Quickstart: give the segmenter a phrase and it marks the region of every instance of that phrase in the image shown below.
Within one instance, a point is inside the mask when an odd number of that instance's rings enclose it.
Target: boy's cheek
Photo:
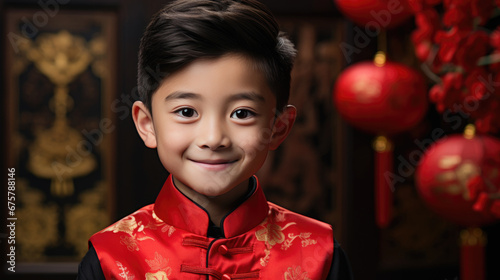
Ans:
[[[192,130],[194,129],[189,129],[184,126],[180,125],[174,125],[164,124],[156,129],[157,133],[157,137],[161,138],[163,142],[167,142],[167,144],[172,145],[178,145],[187,142],[192,136]]]
[[[188,136],[179,132],[175,130],[169,130],[171,131],[166,131],[157,136],[157,146],[159,152],[168,153],[172,154],[181,153],[189,146],[187,140]]]
[[[249,145],[253,146],[257,151],[267,150],[267,148],[271,140],[273,132],[271,128],[267,127],[259,127],[259,128],[253,131],[251,136],[248,137],[249,141]]]
[[[245,138],[241,141],[239,146],[240,146],[242,150],[244,150],[246,157],[250,159],[253,159],[259,156],[262,157],[266,157],[269,149],[269,139],[264,138],[260,137],[257,133],[253,135]]]

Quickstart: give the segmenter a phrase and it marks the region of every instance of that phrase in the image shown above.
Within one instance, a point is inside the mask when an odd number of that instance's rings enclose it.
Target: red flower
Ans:
[[[429,97],[431,102],[432,101],[434,103],[442,103],[442,102],[444,99],[444,92],[443,87],[441,84],[437,84],[433,86],[432,87],[429,92]]]
[[[489,70],[494,73],[499,72],[500,72],[500,62],[493,62],[492,64],[488,65]],[[491,56],[495,57],[499,57],[500,59],[500,50],[496,50],[491,53]]]
[[[493,2],[491,1],[479,0],[472,0],[471,3],[471,13],[474,18],[479,18],[480,20],[479,25],[484,25],[489,19],[490,18],[495,7]]]
[[[415,45],[415,49],[417,57],[422,61],[426,61],[429,55],[432,48],[432,40],[434,37],[436,32],[440,25],[439,14],[433,9],[427,9],[421,12],[420,12],[415,15],[415,21],[418,28],[412,33],[411,38]]]
[[[498,72],[494,72],[492,73],[493,77],[492,86],[493,88],[491,93],[492,95],[492,99],[500,102],[500,73]],[[500,113],[499,116],[500,118]]]
[[[468,94],[465,96],[471,96],[475,100],[481,100],[486,94],[487,88],[491,86],[487,84],[489,80],[488,74],[484,67],[474,67],[467,75],[464,84]]]
[[[443,1],[441,0],[407,0],[407,2],[410,7],[416,13],[417,13],[437,5],[441,3]]]
[[[490,38],[486,32],[482,31],[471,32],[466,38],[460,45],[456,53],[456,61],[457,65],[461,66],[467,71],[469,71],[476,66],[479,59],[480,58],[488,54],[490,50],[489,44]]]
[[[415,20],[417,28],[412,34],[412,38],[413,42],[418,43],[424,40],[431,40],[434,38],[436,31],[440,26],[440,21],[438,13],[433,9],[427,9],[421,12],[420,12],[415,15]]]
[[[449,9],[454,6],[459,6],[463,7],[468,5],[469,3],[470,5],[470,0],[444,0],[443,2],[445,9]]]
[[[461,42],[467,36],[469,32],[460,29],[456,27],[452,27],[448,32],[440,30],[436,32],[435,41],[440,47],[439,48],[438,55],[442,61],[446,63],[452,61]]]
[[[419,43],[415,43],[415,53],[418,59],[419,59],[422,61],[426,61],[428,58],[430,54],[432,49],[432,45],[431,41],[427,40],[426,40]]]
[[[443,19],[443,24],[448,27],[456,26],[466,28],[471,28],[472,26],[472,18],[470,12],[463,6],[452,5],[445,13]]]
[[[498,218],[500,218],[500,200],[495,200],[495,202],[494,200],[490,209],[491,213],[497,217]]]
[[[451,72],[444,75],[443,80],[443,85],[445,96],[443,102],[444,105],[450,108],[455,104],[459,102],[462,95],[463,76],[462,73],[456,72]]]
[[[476,120],[475,123],[476,129],[478,132],[485,133],[491,132],[494,133],[498,133],[500,128],[500,124],[497,115],[497,118],[494,117],[492,112],[487,114],[488,115],[484,117]]]
[[[486,190],[484,180],[480,175],[476,175],[472,177],[467,181],[467,188],[469,192],[469,198],[472,200],[476,200],[476,199],[480,193]]]
[[[422,11],[424,8],[423,4],[424,5],[423,1],[419,0],[408,0],[408,4],[411,9],[412,9],[414,13],[418,13]]]
[[[498,27],[491,33],[490,38],[490,43],[494,48],[499,49],[500,49],[500,27]]]
[[[439,4],[442,3],[442,0],[424,0],[425,4],[429,6],[434,6]]]
[[[416,12],[415,18],[416,28],[411,37],[415,47],[415,54],[419,59],[427,64],[429,70],[441,77],[441,83],[432,87],[429,92],[431,101],[435,103],[439,112],[449,109],[454,111],[465,110],[471,118],[476,120],[477,130],[481,132],[500,132],[500,26],[489,35],[482,26],[488,22],[500,5],[500,0],[408,0],[410,4]],[[442,2],[444,11],[441,17],[433,6]]]
[[[437,104],[437,110],[442,113],[447,108],[453,108],[453,104],[459,104],[461,96],[461,90],[463,83],[463,74],[456,72],[451,72],[446,74],[445,74],[442,80],[442,84],[438,84],[432,87],[430,91],[430,100]]]

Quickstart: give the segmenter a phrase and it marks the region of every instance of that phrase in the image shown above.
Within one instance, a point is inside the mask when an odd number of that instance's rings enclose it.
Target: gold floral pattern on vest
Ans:
[[[135,239],[129,236],[120,236],[120,244],[125,245],[129,251],[139,251],[139,248],[137,243]]]
[[[110,231],[114,233],[120,233],[120,232],[128,234],[128,236],[120,235],[120,243],[125,246],[126,246],[129,251],[139,251],[139,247],[136,241],[142,241],[148,239],[155,240],[151,237],[145,232],[145,229],[158,230],[156,229],[161,228],[161,232],[165,233],[166,231],[168,236],[171,236],[175,231],[174,227],[166,224],[160,219],[156,215],[153,210],[153,215],[154,222],[150,222],[145,226],[142,221],[137,222],[135,216],[132,215],[128,216],[112,225],[104,230],[102,231]]]
[[[129,272],[127,267],[123,266],[121,262],[117,261],[116,262],[117,267],[118,265],[119,272],[120,270],[119,276],[126,280],[134,280],[135,276],[133,275]]]
[[[309,232],[302,232],[297,235],[293,233],[288,233],[288,239],[285,238],[284,230],[291,226],[296,225],[296,223],[294,222],[285,223],[286,219],[284,213],[280,212],[276,209],[272,208],[268,217],[260,225],[261,229],[257,230],[255,234],[258,241],[265,242],[266,246],[264,257],[260,259],[260,264],[265,267],[269,262],[271,250],[276,244],[281,244],[281,250],[286,250],[292,246],[293,242],[296,238],[300,238],[302,241],[302,248],[311,245],[318,243],[314,239],[310,239],[311,233]]]
[[[155,230],[159,227],[161,227],[161,232],[166,233],[164,232],[169,232],[166,234],[170,237],[175,231],[175,227],[167,224],[160,219],[153,210],[152,212],[152,216],[156,223],[151,223],[151,221],[148,225],[148,228]]]
[[[301,245],[302,243],[302,247],[304,247],[318,243],[317,242],[317,241],[313,239],[310,239],[308,238],[312,235],[311,234],[310,232],[304,232],[297,235],[292,234],[294,233],[289,233],[288,236],[289,239],[288,239],[283,243],[281,248],[282,250],[286,250],[291,246],[293,242],[296,238],[300,238],[302,240]]]
[[[152,272],[147,272],[145,275],[145,279],[148,280],[168,280],[168,278],[172,272],[171,268],[168,265],[169,260],[167,259],[166,259],[157,252],[155,252],[155,258],[150,260],[146,259],[145,260],[146,262],[149,266]]]
[[[284,274],[284,279],[287,280],[311,280],[311,279],[307,277],[308,272],[302,272],[302,270],[300,266],[298,266],[295,268],[289,267],[285,273]]]

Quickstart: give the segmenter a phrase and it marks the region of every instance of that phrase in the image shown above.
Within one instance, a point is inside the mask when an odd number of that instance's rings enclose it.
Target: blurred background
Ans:
[[[258,175],[269,200],[289,209],[331,224],[338,240],[350,259],[355,279],[434,279],[439,280],[472,279],[499,279],[500,233],[499,174],[500,158],[497,78],[499,39],[496,32],[498,9],[494,3],[482,6],[473,1],[470,17],[464,7],[438,1],[359,0],[353,1],[310,0],[262,0],[272,11],[299,51],[292,75],[291,103],[298,108],[299,115],[291,135],[279,149],[271,154]],[[3,117],[1,125],[2,169],[7,184],[1,196],[2,218],[8,225],[15,217],[15,235],[6,227],[0,230],[2,279],[75,279],[78,264],[87,249],[87,240],[92,234],[117,220],[154,201],[167,176],[155,151],[145,147],[136,132],[130,113],[131,105],[137,98],[136,75],[139,40],[151,16],[169,1],[145,0],[0,0],[1,59],[0,78]],[[461,138],[443,156],[427,153],[440,139]],[[468,278],[461,268],[481,266],[480,256],[484,256],[483,276]],[[15,273],[8,271],[12,254],[8,241],[13,235],[15,240]],[[16,207],[11,210],[7,200],[14,196]],[[468,91],[482,93],[468,100]],[[473,29],[466,27],[469,21],[473,22]],[[471,244],[468,233],[476,239]],[[440,164],[432,165],[437,156]]]

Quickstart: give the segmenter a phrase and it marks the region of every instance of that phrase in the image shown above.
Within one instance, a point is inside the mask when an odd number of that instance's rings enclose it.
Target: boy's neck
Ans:
[[[186,196],[195,202],[202,207],[208,212],[210,220],[217,226],[220,226],[221,221],[228,213],[234,209],[241,203],[243,198],[247,195],[251,187],[250,183],[250,179],[245,180],[230,191],[224,194],[217,196],[212,197],[203,195],[197,192],[192,189],[181,184],[176,184],[176,187]],[[174,184],[176,181],[175,176],[174,178]]]

